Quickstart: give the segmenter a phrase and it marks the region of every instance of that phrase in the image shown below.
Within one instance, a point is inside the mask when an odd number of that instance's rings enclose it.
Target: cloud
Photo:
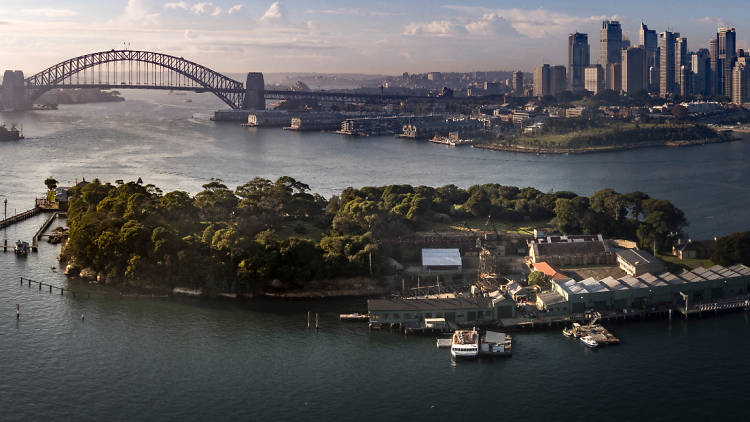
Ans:
[[[307,14],[338,15],[366,16],[375,17],[382,17],[395,16],[400,15],[399,13],[383,11],[368,11],[357,8],[339,8],[335,9],[309,9],[304,12]]]
[[[450,36],[462,33],[466,33],[466,29],[459,24],[451,20],[436,20],[428,23],[410,23],[406,25],[403,33],[406,35],[421,35],[444,36]]]
[[[405,26],[404,35],[426,35],[449,36],[465,35],[478,36],[507,35],[520,35],[530,38],[538,39],[565,34],[577,26],[599,22],[607,18],[606,16],[574,16],[541,8],[532,10],[512,9],[491,9],[480,7],[456,5],[446,5],[441,7],[470,16],[461,16],[438,20],[427,23],[410,23]]]
[[[708,16],[704,16],[704,17],[697,19],[698,22],[704,24],[712,25],[716,27],[720,27],[727,26],[725,20],[721,18]]]
[[[227,10],[227,14],[232,14],[241,11],[244,7],[243,5],[239,4],[238,4],[231,7]]]
[[[17,14],[24,16],[40,17],[49,18],[58,18],[71,17],[79,15],[79,12],[72,10],[68,9],[46,8],[35,8],[33,9],[21,9]]]
[[[124,10],[124,14],[119,18],[114,21],[115,22],[140,25],[154,25],[158,23],[159,13],[152,13],[150,9],[146,4],[144,0],[128,0]]]
[[[200,2],[192,4],[192,5],[183,1],[171,2],[163,4],[163,9],[179,10],[183,10],[198,15],[203,15],[208,14],[212,16],[218,16],[222,14],[223,10],[221,7],[217,7],[211,2]],[[230,14],[241,9],[242,5],[235,5],[226,12]]]
[[[286,20],[287,14],[285,7],[278,1],[271,4],[264,14],[260,19],[260,21],[265,22],[278,22]]]

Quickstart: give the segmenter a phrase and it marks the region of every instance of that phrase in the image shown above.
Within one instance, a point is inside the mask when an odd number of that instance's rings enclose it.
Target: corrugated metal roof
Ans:
[[[422,266],[461,266],[462,264],[459,248],[445,249],[430,249],[426,248],[422,250]]]

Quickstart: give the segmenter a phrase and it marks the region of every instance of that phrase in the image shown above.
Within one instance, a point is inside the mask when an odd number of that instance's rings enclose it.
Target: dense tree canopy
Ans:
[[[391,251],[385,249],[383,240],[407,236],[419,230],[430,230],[440,223],[473,218],[512,222],[532,221],[555,224],[565,234],[588,233],[636,240],[645,245],[666,245],[668,237],[680,232],[686,223],[683,213],[667,201],[654,199],[641,192],[620,194],[610,189],[600,190],[588,198],[565,191],[544,193],[536,189],[491,184],[477,185],[464,189],[451,185],[439,187],[398,185],[376,187],[348,188],[329,200],[310,192],[309,186],[290,177],[281,177],[274,181],[257,177],[231,191],[220,179],[211,180],[194,196],[178,191],[163,194],[157,187],[135,183],[104,184],[98,181],[73,188],[68,214],[70,238],[64,252],[82,267],[89,267],[104,275],[108,282],[165,287],[184,286],[224,292],[251,292],[268,286],[272,280],[279,280],[291,288],[304,287],[306,281],[327,278],[384,274],[387,270],[385,259]]]

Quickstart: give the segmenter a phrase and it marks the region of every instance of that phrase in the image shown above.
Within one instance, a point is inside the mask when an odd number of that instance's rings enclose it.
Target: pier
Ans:
[[[32,209],[28,210],[7,218],[0,221],[0,229],[2,229],[35,216],[41,213],[47,211],[40,207],[35,207]]]
[[[43,234],[51,225],[56,218],[65,215],[64,213],[55,212],[48,217],[35,234],[32,240],[32,251],[38,251],[38,241],[42,238]]]

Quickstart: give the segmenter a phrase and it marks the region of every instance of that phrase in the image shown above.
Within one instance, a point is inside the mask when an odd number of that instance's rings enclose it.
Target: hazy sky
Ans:
[[[502,1],[350,0],[216,0],[210,1],[121,0],[0,0],[0,69],[20,69],[31,74],[65,59],[90,52],[119,48],[127,41],[132,49],[154,50],[188,58],[222,72],[343,72],[399,74],[403,72],[531,69],[539,63],[564,64],[567,56],[566,34],[576,31],[589,33],[592,62],[598,60],[599,27],[602,19],[613,16],[621,21],[625,34],[637,44],[639,23],[643,20],[658,32],[669,28],[688,37],[688,48],[693,49],[704,46],[719,24],[737,27],[739,48],[747,48],[750,37],[750,14],[744,0],[721,1],[689,0],[672,1],[658,0],[506,0]]]

